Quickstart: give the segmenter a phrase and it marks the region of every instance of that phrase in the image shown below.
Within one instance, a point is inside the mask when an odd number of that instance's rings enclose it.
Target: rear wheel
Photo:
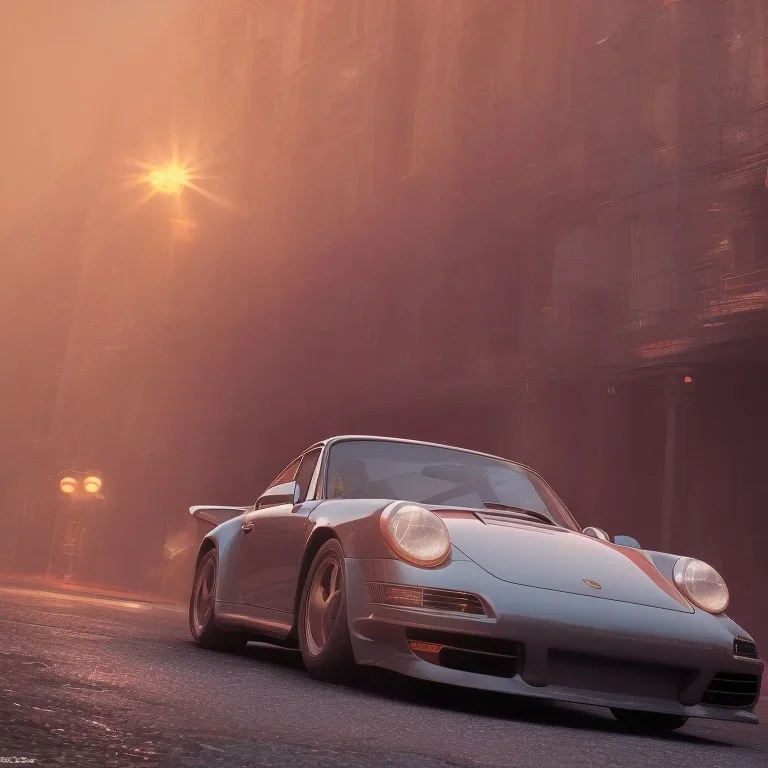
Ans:
[[[247,642],[247,637],[244,633],[223,631],[215,624],[215,600],[218,572],[218,563],[216,550],[211,550],[203,556],[197,568],[190,601],[189,620],[191,633],[200,646],[208,649],[232,652],[242,650]]]
[[[331,539],[320,548],[311,565],[305,581],[300,604],[298,630],[300,648],[305,665],[313,677],[333,682],[347,682],[355,677],[357,671],[349,632],[346,599],[346,584],[343,553],[338,541]]]
[[[612,707],[611,712],[618,721],[631,729],[650,732],[663,732],[677,730],[686,724],[689,718],[684,716],[672,715],[660,713],[652,713],[632,710],[614,709]]]

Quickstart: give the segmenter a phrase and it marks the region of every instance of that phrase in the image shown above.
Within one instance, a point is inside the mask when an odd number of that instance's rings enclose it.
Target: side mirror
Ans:
[[[298,504],[301,494],[300,486],[294,481],[274,486],[268,489],[258,500],[256,506],[258,508],[283,504]]]
[[[616,545],[638,549],[642,549],[641,545],[637,540],[633,538],[628,536],[619,535],[614,537],[614,542]]]
[[[603,530],[596,527],[590,526],[583,529],[582,533],[585,535],[590,536],[597,539],[610,542],[610,538],[607,533]]]

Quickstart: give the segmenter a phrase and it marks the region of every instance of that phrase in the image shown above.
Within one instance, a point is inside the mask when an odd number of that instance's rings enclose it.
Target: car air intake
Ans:
[[[483,602],[477,595],[459,591],[378,583],[366,583],[366,598],[368,603],[401,607],[418,608],[444,612],[450,612],[483,616],[487,615]]]
[[[758,659],[756,644],[752,641],[742,637],[735,637],[733,644],[733,653],[735,656],[754,659]]]
[[[721,672],[715,676],[706,690],[702,699],[702,703],[715,706],[743,708],[752,706],[757,700],[760,692],[760,684],[761,680],[759,676],[726,672]]]
[[[407,630],[407,639],[412,652],[421,659],[443,667],[461,671],[498,677],[512,678],[518,673],[520,658],[520,645],[508,641],[449,632],[413,628]]]

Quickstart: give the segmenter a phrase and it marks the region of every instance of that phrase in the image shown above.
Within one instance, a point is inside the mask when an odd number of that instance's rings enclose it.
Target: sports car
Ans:
[[[335,682],[351,678],[360,667],[377,667],[425,680],[523,696],[607,707],[627,727],[672,731],[694,716],[755,724],[763,669],[753,638],[726,615],[730,594],[721,576],[709,565],[694,558],[642,550],[634,539],[618,536],[611,540],[601,528],[580,528],[562,501],[537,472],[499,457],[442,445],[389,438],[344,435],[315,444],[287,466],[253,504],[246,507],[195,506],[189,512],[212,527],[201,539],[188,613],[192,636],[205,649],[236,650],[252,640],[299,648],[308,672],[318,678]]]

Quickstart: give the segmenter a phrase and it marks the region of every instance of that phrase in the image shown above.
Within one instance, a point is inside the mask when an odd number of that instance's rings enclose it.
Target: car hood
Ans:
[[[447,517],[445,521],[455,547],[485,570],[500,580],[515,584],[690,613],[694,609],[659,571],[642,551],[619,546],[566,529],[525,522],[499,521],[465,517]]]

